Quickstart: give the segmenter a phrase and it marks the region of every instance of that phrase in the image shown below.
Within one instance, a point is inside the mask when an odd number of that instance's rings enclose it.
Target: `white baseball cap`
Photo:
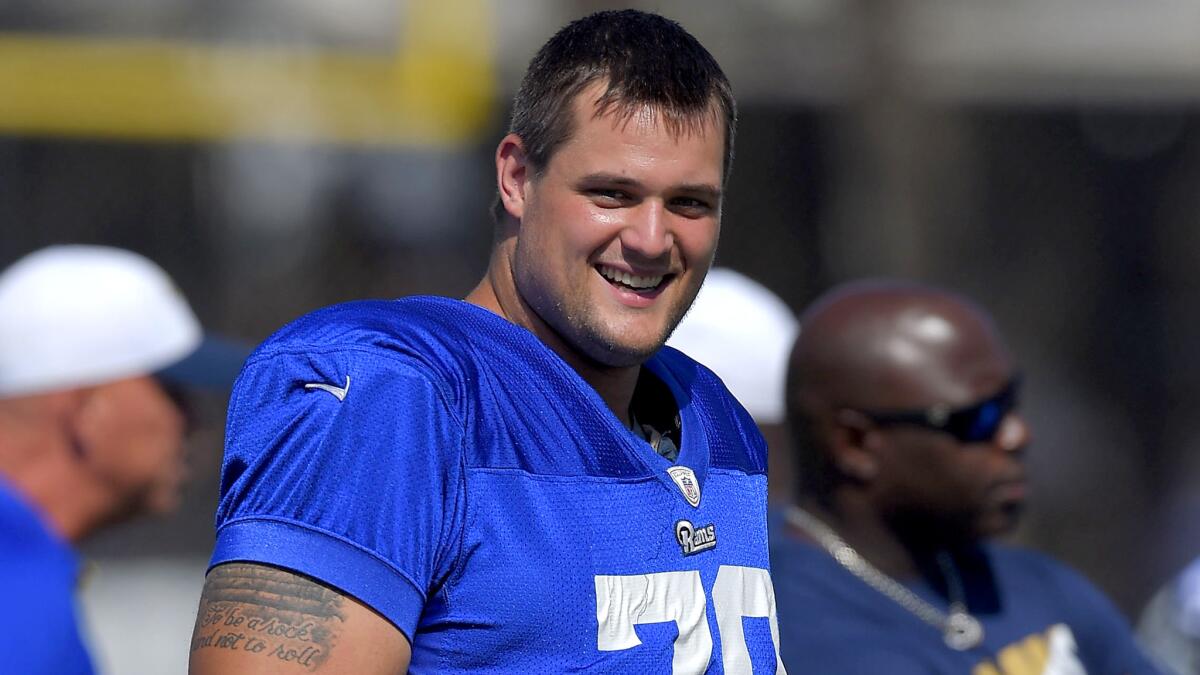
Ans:
[[[0,273],[0,397],[18,396],[97,384],[150,373],[181,384],[204,386],[230,386],[247,352],[234,343],[204,335],[197,317],[165,271],[145,257],[123,249],[86,245],[56,245],[31,253]]]
[[[785,415],[786,372],[791,350],[800,330],[799,322],[787,304],[764,286],[729,268],[713,268],[709,272],[696,300],[667,343],[713,370],[758,423],[773,424],[783,422]]]

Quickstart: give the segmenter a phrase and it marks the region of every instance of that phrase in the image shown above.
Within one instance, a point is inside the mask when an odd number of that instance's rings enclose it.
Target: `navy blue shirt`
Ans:
[[[827,673],[841,675],[1150,675],[1160,674],[1135,644],[1126,621],[1099,591],[1074,571],[1044,555],[1014,547],[987,544],[974,551],[960,568],[970,613],[982,623],[985,638],[978,648],[958,652],[945,645],[941,632],[841,567],[824,549],[790,535],[782,518],[771,518],[771,556],[777,597],[783,661],[793,673]],[[921,582],[907,587],[943,612],[949,608],[945,594]]]

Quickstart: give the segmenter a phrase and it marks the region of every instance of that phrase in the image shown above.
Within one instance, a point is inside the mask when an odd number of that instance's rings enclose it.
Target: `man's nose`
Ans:
[[[1017,452],[1022,450],[1031,442],[1031,431],[1023,416],[1016,412],[1011,412],[1002,422],[995,440],[998,447],[1008,452]]]
[[[670,214],[661,200],[648,199],[630,211],[630,218],[621,234],[621,242],[624,247],[635,252],[648,259],[658,259],[669,253],[674,242],[669,226]]]

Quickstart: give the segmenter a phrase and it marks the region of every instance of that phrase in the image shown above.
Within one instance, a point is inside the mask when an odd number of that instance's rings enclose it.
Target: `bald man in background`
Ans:
[[[772,556],[784,663],[795,669],[837,674],[954,675],[1141,675],[1161,672],[1136,648],[1127,624],[1107,599],[1080,575],[1044,555],[987,541],[1014,528],[1026,500],[1023,455],[1031,434],[1017,407],[1020,379],[1016,364],[988,314],[964,297],[929,286],[881,281],[840,286],[818,299],[800,319],[804,328],[790,357],[788,403],[797,454],[797,498],[772,527]]]

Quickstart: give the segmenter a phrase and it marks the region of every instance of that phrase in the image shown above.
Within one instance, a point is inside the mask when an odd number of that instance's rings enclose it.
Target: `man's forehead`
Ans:
[[[573,98],[572,109],[576,124],[591,120],[605,121],[611,124],[613,130],[649,135],[664,129],[678,141],[687,138],[715,134],[720,138],[727,134],[717,98],[712,98],[704,110],[674,113],[662,104],[646,101],[629,101],[621,98],[618,92],[609,90],[607,80],[595,80],[585,87]]]
[[[720,132],[713,126],[700,130],[671,127],[669,119],[651,106],[640,104],[630,111],[616,109],[597,115],[594,110],[585,116],[579,109],[585,99],[577,100],[576,117],[568,135],[549,160],[549,165],[576,175],[574,180],[610,184],[641,184],[648,179],[653,184],[666,180],[672,189],[711,199],[720,199],[723,192],[723,170],[724,149]]]

